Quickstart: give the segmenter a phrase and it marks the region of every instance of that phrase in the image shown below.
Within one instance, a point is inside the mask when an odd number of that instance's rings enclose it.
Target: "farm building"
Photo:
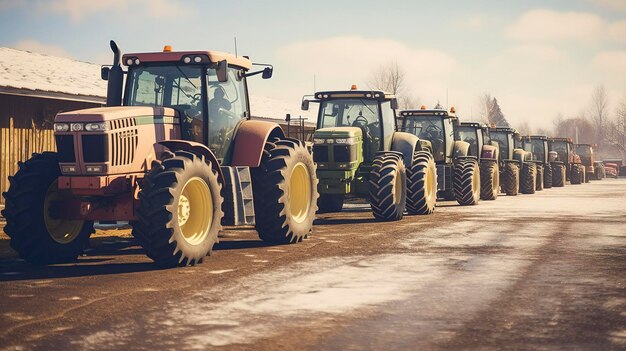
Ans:
[[[105,102],[107,82],[100,79],[101,65],[8,48],[0,48],[0,191],[6,191],[8,187],[8,177],[16,172],[18,161],[24,161],[34,152],[51,150],[55,148],[52,131],[55,114],[61,112],[102,106]],[[267,97],[251,96],[252,113],[256,115],[271,116],[275,118],[255,116],[254,119],[262,119],[277,122],[293,137],[309,139],[315,125],[307,122],[301,123],[294,117],[289,128],[284,115],[291,111],[286,103]],[[0,196],[0,203],[4,200]]]

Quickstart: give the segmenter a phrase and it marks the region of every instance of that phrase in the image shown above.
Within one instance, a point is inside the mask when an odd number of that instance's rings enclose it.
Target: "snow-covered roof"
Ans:
[[[107,82],[100,79],[100,73],[101,65],[79,61],[72,59],[13,49],[0,46],[0,93],[34,96],[67,100],[90,101],[88,102],[104,103],[106,98]],[[251,94],[250,98],[251,112],[255,116],[284,120],[287,113],[291,113],[294,118],[300,116],[302,112],[299,107],[300,101],[289,103],[278,99]]]
[[[107,82],[100,79],[100,65],[59,57],[8,48],[0,46],[0,91],[14,94],[97,102],[105,101]]]

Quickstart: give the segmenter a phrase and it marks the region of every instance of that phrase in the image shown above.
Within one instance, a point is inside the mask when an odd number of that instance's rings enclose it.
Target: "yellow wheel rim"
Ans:
[[[432,198],[433,200],[435,189],[434,191],[433,187],[436,183],[435,174],[429,163],[429,165],[426,170],[425,185],[424,183],[425,189],[425,196],[428,203]]]
[[[179,227],[185,241],[192,245],[197,245],[202,243],[208,235],[212,224],[214,213],[212,194],[206,182],[202,179],[198,177],[193,177],[187,181],[183,188],[177,204],[177,219]]]
[[[496,193],[498,192],[500,187],[499,172],[497,167],[493,167],[493,172],[492,170],[493,178],[493,188],[494,194],[498,194]]]
[[[55,241],[60,244],[67,244],[72,242],[79,235],[84,224],[84,220],[68,220],[52,218],[49,213],[53,202],[66,200],[72,197],[58,189],[58,182],[56,179],[49,187],[46,193],[44,201],[44,222],[49,235]]]
[[[309,214],[311,205],[312,189],[310,174],[305,164],[299,161],[293,168],[289,180],[289,204],[288,209],[291,216],[296,223],[301,223],[305,221]]]
[[[472,184],[474,196],[479,196],[480,192],[480,175],[478,167],[475,167],[472,179]]]
[[[399,172],[396,172],[396,174],[394,180],[394,203],[398,203],[402,197],[402,180],[401,176]]]

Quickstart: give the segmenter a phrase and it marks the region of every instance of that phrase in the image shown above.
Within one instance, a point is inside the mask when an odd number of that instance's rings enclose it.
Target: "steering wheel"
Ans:
[[[433,140],[438,138],[440,130],[436,127],[431,125],[432,126],[428,126],[425,130],[425,132],[429,137],[429,139]]]
[[[198,93],[192,96],[192,102],[190,103],[196,103],[196,102],[201,100],[202,96],[201,93]]]

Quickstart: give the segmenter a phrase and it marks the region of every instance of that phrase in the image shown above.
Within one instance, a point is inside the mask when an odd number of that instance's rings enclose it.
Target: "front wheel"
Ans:
[[[477,160],[470,158],[459,160],[455,165],[453,178],[455,196],[458,203],[462,205],[476,205],[480,199],[481,185],[480,168]]]
[[[294,139],[284,139],[266,143],[259,167],[251,169],[256,221],[256,228],[260,238],[265,241],[280,243],[291,243],[300,241],[311,233],[317,207],[318,194],[317,189],[318,182],[316,174],[316,168],[311,155],[301,141]]]
[[[563,163],[556,163],[552,165],[553,171],[553,181],[552,183],[553,187],[564,187],[565,185],[566,175],[566,171]]]
[[[145,249],[149,257],[159,264],[166,266],[186,266],[201,263],[206,255],[210,255],[214,245],[218,240],[218,233],[222,229],[221,222],[223,216],[222,207],[221,187],[217,173],[203,157],[186,151],[176,151],[172,157],[154,165],[152,169],[143,180],[139,194],[139,207],[137,213],[138,220],[133,223],[133,234]]]
[[[520,189],[519,189],[522,194],[534,194],[536,187],[536,164],[528,162],[522,164],[520,175]]]
[[[544,169],[542,165],[538,164],[536,164],[536,191],[541,191],[544,189],[544,185],[543,181],[544,177]]]
[[[370,176],[369,185],[370,205],[375,218],[384,221],[393,221],[402,219],[406,207],[407,183],[406,169],[402,157],[395,153],[385,152],[377,155],[374,159]]]
[[[549,164],[545,164],[544,167],[544,176],[543,180],[544,186],[545,189],[552,188],[553,182],[553,170],[551,165]]]
[[[572,164],[571,168],[570,177],[570,183],[576,185],[580,184],[584,181],[583,180],[581,176],[581,170],[578,164]]]
[[[421,215],[430,214],[434,212],[436,204],[438,183],[437,185],[437,174],[435,162],[433,157],[429,152],[423,151],[416,151],[413,156],[413,161],[411,167],[407,171],[407,201],[406,205],[408,213],[412,215]]]
[[[504,169],[502,173],[502,189],[504,193],[508,196],[515,196],[518,194],[519,186],[519,167],[517,163],[509,162],[504,163]]]
[[[58,177],[61,175],[57,153],[45,152],[41,154],[33,154],[32,158],[21,164],[15,176],[9,178],[11,184],[7,192],[2,194],[6,200],[6,206],[2,213],[6,220],[5,232],[11,238],[10,245],[19,255],[24,260],[37,264],[47,264],[68,262],[76,259],[88,245],[90,235],[94,232],[93,222],[80,220],[66,220],[58,218],[59,213],[54,213],[55,203],[72,199],[71,194],[58,188]]]
[[[480,176],[481,174],[481,200],[494,200],[497,198],[500,186],[499,177],[499,168],[497,160],[485,160],[481,162]]]

